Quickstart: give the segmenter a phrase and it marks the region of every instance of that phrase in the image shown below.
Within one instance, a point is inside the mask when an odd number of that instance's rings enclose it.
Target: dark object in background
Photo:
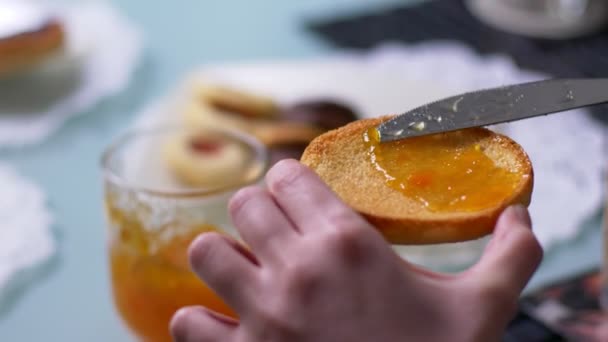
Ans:
[[[411,6],[399,6],[369,14],[316,21],[311,21],[308,25],[312,31],[340,47],[363,49],[372,48],[381,42],[392,41],[400,41],[406,43],[415,43],[433,40],[453,40],[460,41],[470,46],[482,55],[500,53],[510,55],[520,67],[540,71],[556,77],[608,77],[608,30],[582,38],[563,40],[532,39],[500,31],[483,24],[469,12],[462,0],[434,0]],[[595,117],[608,124],[608,111],[605,105],[593,109]]]
[[[602,288],[602,276],[597,268],[574,276],[563,279],[553,284],[529,294],[522,298],[520,302],[520,311],[549,330],[555,331],[562,335],[566,336],[568,341],[608,342],[608,314],[601,309],[598,301]]]
[[[281,110],[281,118],[289,122],[305,124],[320,128],[323,131],[329,131],[345,125],[359,118],[353,109],[344,103],[335,100],[325,99],[314,99],[310,100],[303,100],[286,107]],[[309,142],[304,143],[299,143],[279,144],[275,146],[270,146],[270,166],[281,160],[289,158],[299,160]]]
[[[539,321],[533,318],[522,311],[519,311],[514,319],[509,324],[502,339],[502,342],[550,342],[567,341],[565,337],[552,330]]]
[[[344,104],[329,100],[312,100],[310,101],[302,101],[284,109],[281,113],[285,119],[296,122],[309,123],[328,130],[335,129],[353,121],[357,120],[357,116],[351,108]]]

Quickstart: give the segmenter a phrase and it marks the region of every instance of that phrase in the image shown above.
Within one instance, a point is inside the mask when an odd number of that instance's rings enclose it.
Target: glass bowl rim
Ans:
[[[240,189],[239,188],[259,182],[263,177],[269,166],[269,152],[266,146],[259,140],[255,137],[245,132],[235,129],[203,127],[196,128],[177,125],[169,126],[142,127],[130,129],[116,137],[112,141],[103,151],[100,160],[100,164],[102,171],[104,181],[109,182],[124,189],[135,192],[161,197],[173,197],[177,198],[190,197],[204,197],[223,194]],[[249,179],[224,186],[208,188],[175,189],[137,185],[128,180],[115,169],[110,166],[113,156],[123,147],[129,142],[143,136],[148,136],[156,134],[166,134],[172,132],[203,132],[218,133],[235,139],[245,144],[253,149],[255,160],[261,162],[259,174]]]

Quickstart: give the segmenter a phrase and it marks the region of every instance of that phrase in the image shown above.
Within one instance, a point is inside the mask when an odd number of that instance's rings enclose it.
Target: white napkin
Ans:
[[[0,290],[0,294],[5,294],[5,290],[9,284],[18,274],[49,259],[54,253],[56,248],[51,229],[53,218],[46,205],[46,199],[42,190],[37,186],[17,173],[15,169],[5,163],[0,162]]]
[[[543,246],[547,248],[559,242],[574,238],[580,230],[582,223],[596,213],[600,207],[605,194],[602,169],[608,160],[608,153],[603,152],[603,142],[602,129],[585,113],[558,113],[551,117],[541,117],[510,124],[502,131],[522,145],[531,158],[535,174],[534,190],[530,210],[534,225],[534,231]]]
[[[55,131],[69,118],[85,111],[106,97],[116,94],[125,88],[138,61],[142,48],[142,38],[137,29],[115,9],[105,2],[86,2],[81,4],[57,5],[49,7],[62,18],[66,28],[68,42],[66,52],[33,71],[0,81],[0,148],[5,147],[39,143]]]
[[[189,74],[186,83],[198,80],[221,83],[272,96],[283,104],[311,97],[331,97],[341,99],[353,105],[366,117],[402,112],[430,101],[467,91],[546,78],[544,75],[518,69],[508,57],[502,56],[481,57],[465,46],[457,43],[435,42],[409,46],[393,44],[383,46],[367,54],[346,53],[320,59],[300,61],[276,61],[208,66]],[[603,127],[593,122],[586,110],[578,110],[494,127],[498,130],[511,136],[522,145],[529,154],[535,169],[535,188],[530,209],[535,226],[535,231],[542,245],[547,249],[558,243],[575,237],[582,227],[582,223],[600,208],[602,184],[602,164],[608,157],[602,150]],[[410,260],[432,266],[456,267],[473,261],[483,247],[484,239],[460,245],[454,244],[429,247],[409,247],[402,251]],[[184,91],[182,86],[166,99],[146,109],[137,120],[136,125],[152,125],[176,120],[174,105],[184,97]]]

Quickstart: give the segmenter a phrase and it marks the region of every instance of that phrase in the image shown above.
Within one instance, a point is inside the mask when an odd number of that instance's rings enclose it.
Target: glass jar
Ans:
[[[235,230],[231,226],[227,209],[228,200],[237,189],[245,185],[260,182],[267,166],[267,154],[263,145],[253,138],[238,132],[200,130],[190,132],[184,128],[134,131],[120,138],[107,149],[102,158],[104,181],[105,206],[108,223],[108,252],[114,303],[125,324],[143,341],[172,341],[167,327],[174,312],[183,306],[202,305],[234,318],[234,312],[190,270],[187,254],[188,246],[195,237],[206,232],[219,232],[236,236]],[[240,148],[243,153],[238,155],[244,159],[232,164],[226,162],[221,156],[200,160],[193,160],[194,171],[216,170],[213,183],[206,186],[194,186],[185,184],[177,178],[171,167],[171,157],[165,149],[185,135],[209,137],[214,141],[220,139]],[[228,165],[232,165],[239,169],[227,169]],[[184,149],[191,148],[185,142]]]

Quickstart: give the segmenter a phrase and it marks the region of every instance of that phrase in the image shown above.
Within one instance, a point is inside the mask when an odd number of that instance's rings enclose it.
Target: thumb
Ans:
[[[487,247],[481,259],[471,270],[477,286],[492,289],[504,295],[517,298],[541,262],[543,253],[542,249],[531,230],[531,221],[527,209],[518,205],[506,209],[499,218],[495,228],[494,235]]]

